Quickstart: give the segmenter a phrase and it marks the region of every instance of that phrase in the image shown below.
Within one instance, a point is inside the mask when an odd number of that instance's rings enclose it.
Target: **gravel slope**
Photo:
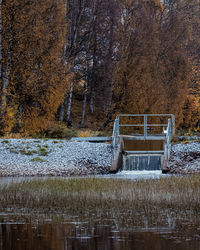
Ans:
[[[181,143],[173,145],[172,148],[170,160],[168,164],[169,172],[170,173],[190,174],[196,173],[200,173],[200,143],[198,142],[192,141],[186,144]]]
[[[105,143],[73,142],[64,140],[42,139],[0,139],[0,177],[7,176],[68,176],[79,175],[102,174],[108,173],[111,165],[111,146]],[[172,146],[172,150],[170,160],[168,164],[169,173],[178,173],[183,174],[200,173],[200,142],[191,142],[187,144],[180,143]]]
[[[71,142],[63,140],[56,140],[48,139],[50,140],[20,139],[0,139],[0,176],[65,176],[78,175],[97,174],[108,173],[111,162],[111,150],[110,145],[103,143],[75,142]]]

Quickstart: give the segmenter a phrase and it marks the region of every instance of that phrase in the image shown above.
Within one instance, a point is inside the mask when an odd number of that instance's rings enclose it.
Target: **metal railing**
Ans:
[[[164,150],[160,150],[140,151],[127,151],[124,153],[139,154],[157,154],[161,155],[162,159],[162,163],[168,160],[170,156],[171,146],[171,136],[174,134],[175,130],[175,122],[174,115],[170,114],[122,114],[117,116],[114,122],[112,138],[112,171],[116,171],[119,169],[120,159],[120,151],[121,153],[123,149],[124,137],[126,137],[122,134],[120,134],[120,127],[143,127],[144,130],[141,139],[141,136],[134,135],[134,140],[147,140],[161,140],[166,143],[164,145]],[[143,122],[140,124],[128,124],[120,123],[120,118],[123,117],[143,117]],[[163,117],[168,118],[167,123],[165,124],[154,124],[150,123],[148,119],[150,117]],[[152,136],[148,135],[148,129],[149,125],[151,127],[159,127],[159,125],[162,129],[162,134],[157,134],[156,136]]]
[[[116,117],[114,124],[112,138],[112,150],[114,151],[119,145],[118,146],[120,139],[120,127],[143,127],[144,129],[143,133],[144,139],[148,139],[149,135],[148,134],[148,127],[162,127],[163,131],[162,135],[160,136],[165,136],[165,147],[164,152],[166,160],[167,159],[169,159],[171,148],[171,136],[174,134],[175,130],[175,119],[173,114],[121,114]],[[120,123],[120,117],[143,117],[143,123],[139,124],[124,124]],[[166,124],[154,124],[148,123],[148,117],[169,117],[168,119],[168,123]]]
[[[121,114],[116,117],[113,130],[113,137],[117,132],[119,136],[120,134],[120,127],[143,127],[143,136],[146,138],[148,135],[148,128],[151,127],[162,127],[164,131],[164,127],[165,128],[167,129],[169,124],[156,124],[148,123],[148,118],[151,117],[158,117],[156,118],[167,117],[171,119],[170,128],[171,137],[175,132],[175,119],[173,114]],[[143,117],[143,123],[139,124],[124,124],[120,123],[120,118],[123,117]]]

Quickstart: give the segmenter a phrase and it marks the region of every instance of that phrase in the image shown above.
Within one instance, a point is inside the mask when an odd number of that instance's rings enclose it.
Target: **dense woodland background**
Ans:
[[[68,0],[0,0],[0,134],[19,133],[29,135],[37,133],[44,133],[51,128],[60,124],[77,128],[108,129],[117,114],[122,113],[173,113],[176,118],[176,126],[180,128],[200,128],[200,0],[194,0]]]

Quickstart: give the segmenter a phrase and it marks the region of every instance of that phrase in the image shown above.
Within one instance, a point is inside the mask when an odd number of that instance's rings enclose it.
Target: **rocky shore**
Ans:
[[[111,164],[111,146],[106,143],[95,143],[60,140],[46,139],[0,139],[0,177],[13,176],[75,176],[103,174],[108,174]],[[172,146],[172,150],[170,160],[168,163],[168,173],[175,174],[189,174],[200,173],[200,142],[192,141],[186,144],[179,143]]]
[[[191,141],[185,144],[183,143],[185,142],[173,145],[172,148],[170,159],[167,167],[169,171],[168,173],[177,174],[191,174],[200,173],[200,142],[196,141]]]
[[[10,176],[71,176],[80,175],[103,174],[108,173],[111,165],[111,148],[109,144],[103,143],[76,142],[72,142],[64,140],[42,139],[37,140],[33,139],[0,139],[0,177]]]

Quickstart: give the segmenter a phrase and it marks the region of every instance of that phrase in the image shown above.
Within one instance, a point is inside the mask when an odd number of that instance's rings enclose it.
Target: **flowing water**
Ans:
[[[127,140],[125,138],[124,143],[122,158],[122,169],[128,171],[141,171],[145,170],[149,171],[154,170],[160,170],[162,167],[163,157],[164,144],[166,143],[162,140]],[[148,150],[148,153],[144,153],[147,152]]]
[[[168,177],[171,175],[164,174],[163,175],[161,170],[154,170],[146,171],[148,170],[144,170],[142,171],[124,171],[118,172],[115,176],[115,178],[130,179],[134,180],[135,179],[147,179],[164,178]]]

